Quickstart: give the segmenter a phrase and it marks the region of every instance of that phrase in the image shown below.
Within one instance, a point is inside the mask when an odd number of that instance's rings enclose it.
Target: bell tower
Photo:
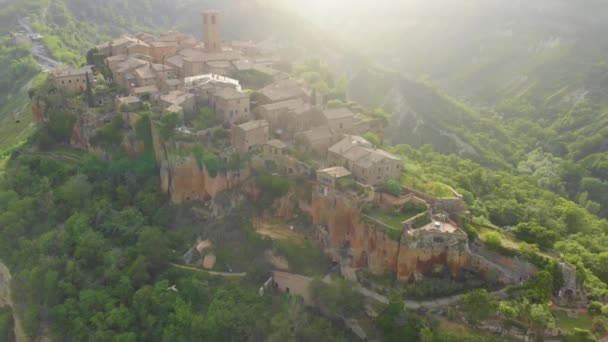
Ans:
[[[215,10],[207,10],[202,13],[203,19],[203,40],[205,45],[205,49],[209,52],[217,52],[221,51],[221,37],[219,17],[219,11]]]

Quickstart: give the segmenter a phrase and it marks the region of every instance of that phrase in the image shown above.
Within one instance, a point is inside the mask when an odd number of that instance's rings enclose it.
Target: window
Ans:
[[[65,84],[65,81],[63,80],[60,82],[63,84]]]
[[[72,81],[72,80],[68,80],[68,81],[71,85]]]
[[[339,128],[342,129],[343,129],[343,125],[344,124],[340,123]]]
[[[216,18],[214,14],[212,17],[211,15],[211,20],[213,25],[217,24],[216,23]]]
[[[244,110],[245,114],[246,113],[248,112],[248,108],[245,107]]]
[[[208,23],[207,18],[207,16],[204,16],[203,21],[204,19],[204,24],[207,24]]]

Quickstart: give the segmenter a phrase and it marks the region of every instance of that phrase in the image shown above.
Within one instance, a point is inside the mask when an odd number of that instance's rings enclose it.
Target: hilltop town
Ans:
[[[542,272],[541,268],[520,255],[506,257],[477,239],[476,232],[470,229],[471,216],[462,195],[450,188],[450,196],[435,196],[401,185],[400,180],[405,171],[405,161],[384,148],[384,128],[389,122],[387,116],[347,101],[346,95],[321,89],[311,80],[291,73],[290,62],[282,59],[272,50],[250,41],[223,41],[220,12],[210,10],[201,14],[202,41],[189,34],[172,31],[155,35],[140,33],[124,35],[98,45],[87,54],[88,65],[77,68],[60,68],[50,73],[47,84],[32,96],[34,120],[42,125],[52,122],[57,108],[76,113],[65,143],[108,160],[125,153],[132,160],[152,158],[158,168],[161,190],[175,204],[205,203],[206,208],[215,218],[240,206],[259,205],[256,220],[261,227],[278,220],[288,235],[295,234],[294,222],[306,224],[307,238],[316,241],[337,268],[341,277],[388,294],[391,289],[380,284],[383,276],[394,277],[400,285],[449,283],[457,290],[447,293],[444,288],[426,294],[432,298],[444,297],[446,304],[454,304],[461,297],[446,296],[477,287],[485,287],[502,296],[506,287],[521,284]],[[314,281],[293,274],[281,255],[271,255],[272,279],[260,288],[261,293],[274,287],[302,296],[306,304],[313,305],[310,290],[300,284]],[[233,271],[220,268],[220,256],[210,251],[217,242],[201,233],[191,250],[184,251],[180,266],[220,273]],[[564,305],[581,306],[584,290],[577,284],[575,266],[560,261],[559,270],[567,281],[557,290],[559,299]],[[501,327],[500,333],[525,339],[527,330]],[[357,322],[348,321],[349,328],[363,340],[368,337]],[[364,288],[361,293],[386,305],[387,298]],[[54,103],[50,95],[57,91],[70,100],[60,104]],[[436,309],[441,305],[417,301],[409,306]],[[262,234],[274,239],[273,231]],[[485,329],[496,333],[495,325]]]

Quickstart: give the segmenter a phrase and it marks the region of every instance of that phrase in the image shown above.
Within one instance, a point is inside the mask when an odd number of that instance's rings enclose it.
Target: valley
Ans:
[[[27,39],[2,51],[0,64],[19,57],[23,65],[12,63],[9,71],[22,78],[2,85],[2,179],[0,183],[0,258],[12,269],[3,268],[0,308],[0,333],[15,330],[7,339],[166,341],[213,340],[422,340],[426,341],[599,340],[606,337],[607,237],[604,162],[605,139],[602,68],[594,49],[578,51],[590,60],[571,66],[570,43],[587,45],[565,27],[558,37],[528,23],[528,16],[549,15],[552,23],[571,7],[541,5],[533,11],[518,1],[512,12],[497,14],[508,5],[465,5],[449,20],[461,26],[443,38],[436,14],[450,9],[433,7],[424,21],[402,27],[393,25],[403,8],[393,4],[385,26],[377,24],[384,7],[368,19],[368,30],[358,37],[340,14],[317,26],[322,14],[307,19],[287,8],[238,1],[178,2],[173,6],[141,0],[106,7],[67,0],[54,2],[32,1],[7,8],[14,29],[25,29]],[[477,11],[522,19],[480,38],[471,33],[486,21],[460,17]],[[418,33],[396,44],[384,29]],[[532,30],[540,35],[504,45],[523,33]],[[469,35],[462,47],[455,47],[448,37]],[[602,26],[594,21],[580,31],[597,32]],[[403,45],[417,46],[404,61]],[[561,76],[548,75],[551,67],[565,71]],[[367,35],[384,37],[365,45]]]

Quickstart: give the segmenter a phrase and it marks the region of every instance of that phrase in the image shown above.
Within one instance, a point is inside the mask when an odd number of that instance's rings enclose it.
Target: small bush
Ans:
[[[488,232],[483,235],[483,240],[487,246],[491,249],[496,251],[500,251],[503,249],[502,240],[502,236],[497,232]]]

